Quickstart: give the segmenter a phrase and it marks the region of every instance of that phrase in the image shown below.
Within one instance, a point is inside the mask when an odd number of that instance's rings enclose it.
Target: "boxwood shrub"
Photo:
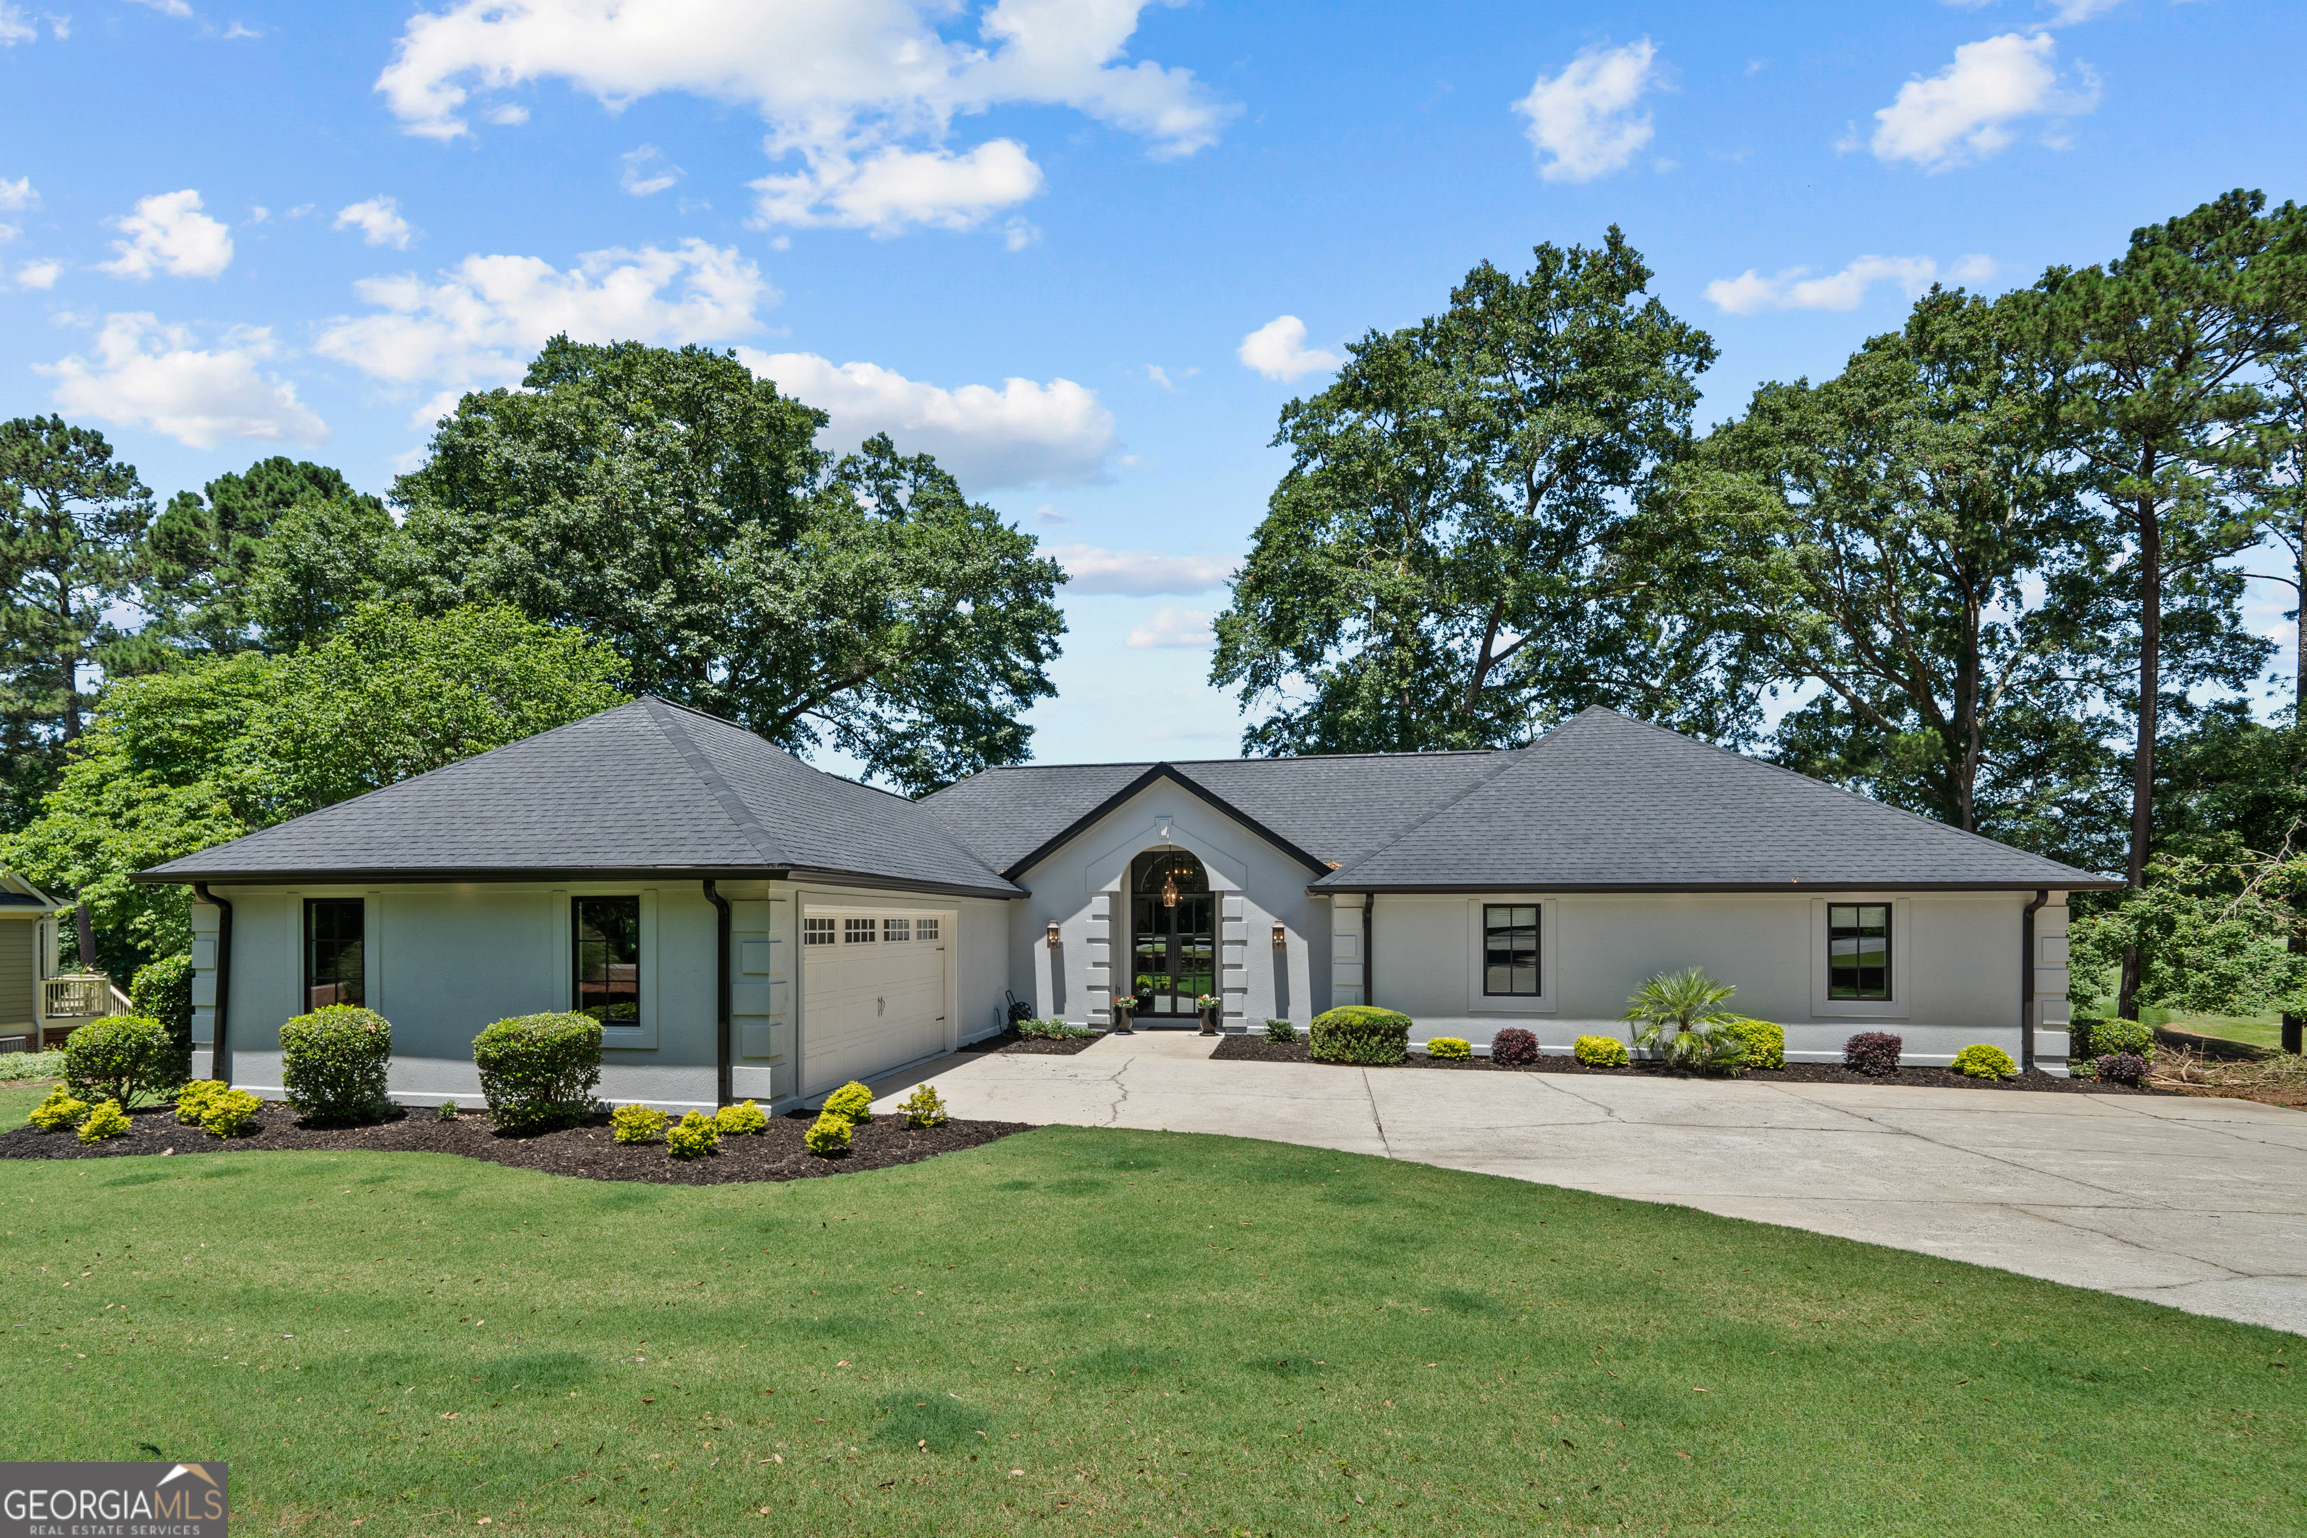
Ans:
[[[78,1140],[86,1146],[132,1131],[132,1123],[117,1100],[106,1100],[91,1111],[78,1130]]]
[[[1771,1022],[1743,1017],[1730,1017],[1718,1022],[1719,1027],[1738,1037],[1746,1044],[1747,1052],[1743,1067],[1753,1069],[1783,1069],[1785,1035],[1783,1027]]]
[[[714,1116],[715,1124],[722,1133],[734,1135],[753,1135],[765,1133],[768,1118],[752,1098],[742,1102],[721,1107]]]
[[[853,1125],[847,1118],[828,1110],[822,1112],[805,1134],[805,1145],[811,1154],[829,1158],[849,1151]]]
[[[487,1027],[474,1041],[474,1054],[484,1096],[498,1125],[521,1131],[570,1124],[591,1116],[598,1088],[602,1031],[599,1021],[586,1014],[547,1013],[502,1019]]]
[[[168,1029],[178,1057],[177,1078],[190,1075],[193,967],[189,953],[179,953],[146,964],[135,973],[128,992],[135,1012],[158,1020]]]
[[[97,1020],[74,1030],[65,1042],[66,1080],[76,1095],[92,1100],[115,1099],[128,1108],[139,1095],[155,1099],[183,1077],[181,1060],[166,1025],[148,1016],[124,1015]]]
[[[1979,1043],[1967,1046],[1956,1054],[1950,1064],[1951,1070],[1968,1077],[1983,1079],[1997,1079],[2017,1074],[2017,1065],[2007,1053],[1992,1044]]]
[[[225,1089],[210,1096],[203,1104],[200,1125],[207,1134],[228,1139],[253,1129],[263,1104],[258,1096],[248,1091]]]
[[[76,1123],[88,1114],[91,1108],[88,1103],[75,1097],[61,1084],[52,1088],[47,1097],[28,1114],[28,1123],[49,1130],[60,1130]]]
[[[180,1089],[176,1099],[177,1119],[182,1124],[198,1126],[208,1102],[212,1097],[227,1090],[230,1086],[222,1080],[190,1081]]]
[[[1536,1062],[1540,1056],[1539,1045],[1534,1033],[1524,1028],[1508,1027],[1496,1031],[1491,1046],[1491,1058],[1494,1063],[1509,1066],[1523,1066]]]
[[[663,1134],[668,1120],[667,1112],[637,1103],[617,1106],[611,1114],[614,1140],[621,1144],[646,1144],[658,1141]]]
[[[332,1005],[288,1020],[280,1027],[283,1085],[287,1101],[306,1117],[322,1120],[359,1122],[380,1120],[392,1107],[385,1087],[392,1053],[392,1028],[381,1016],[358,1006]]]
[[[873,1098],[869,1087],[858,1081],[851,1081],[829,1094],[822,1107],[825,1113],[840,1116],[850,1123],[870,1122],[870,1106]]]
[[[1618,1038],[1591,1034],[1577,1036],[1573,1044],[1573,1055],[1580,1063],[1592,1067],[1622,1067],[1628,1065],[1629,1055],[1627,1044]]]
[[[2138,1021],[2109,1018],[2074,1021],[2070,1041],[2070,1054],[2076,1058],[2090,1060],[2106,1054],[2126,1053],[2143,1057],[2149,1055],[2153,1042],[2153,1029]]]
[[[1429,1039],[1428,1054],[1433,1059],[1445,1061],[1463,1061],[1472,1059],[1471,1043],[1464,1038],[1448,1037],[1437,1037]]]
[[[672,1157],[687,1160],[718,1152],[719,1130],[716,1118],[698,1110],[690,1110],[678,1122],[667,1129],[666,1136]]]
[[[1368,1066],[1396,1065],[1405,1062],[1412,1020],[1401,1013],[1373,1006],[1349,1005],[1335,1008],[1313,1019],[1309,1033],[1309,1056],[1315,1061]]]

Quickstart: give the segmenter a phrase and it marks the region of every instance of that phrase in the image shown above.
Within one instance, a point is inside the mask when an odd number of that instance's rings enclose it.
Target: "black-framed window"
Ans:
[[[803,920],[803,943],[807,946],[831,945],[835,943],[835,923],[833,918],[811,916]]]
[[[1828,996],[1831,1000],[1886,1001],[1891,998],[1891,909],[1889,904],[1828,904]]]
[[[1540,908],[1536,905],[1484,905],[1484,936],[1483,991],[1486,996],[1537,997],[1542,993],[1539,954]]]
[[[634,896],[583,896],[572,899],[575,1009],[609,1026],[636,1027],[640,1025],[640,897]]]
[[[849,917],[844,920],[843,943],[847,945],[876,943],[879,931],[878,922],[872,918]]]
[[[308,1011],[334,1004],[359,1006],[364,1004],[364,900],[357,898],[307,899],[304,906],[304,985]]]
[[[888,918],[883,921],[883,940],[892,943],[909,943],[913,937],[911,920],[907,918]]]

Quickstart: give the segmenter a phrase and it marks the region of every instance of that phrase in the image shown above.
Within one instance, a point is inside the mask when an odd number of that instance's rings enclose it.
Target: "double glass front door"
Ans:
[[[1194,1017],[1196,997],[1217,992],[1215,905],[1202,864],[1193,855],[1181,852],[1148,852],[1134,861],[1132,888],[1132,988],[1138,999],[1136,1014],[1141,1020],[1172,1016]]]

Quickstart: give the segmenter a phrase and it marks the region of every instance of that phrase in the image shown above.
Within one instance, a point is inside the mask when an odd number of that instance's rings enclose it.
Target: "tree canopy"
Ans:
[[[626,685],[732,718],[792,751],[834,746],[913,793],[1026,754],[1030,731],[1016,716],[1053,689],[1045,672],[1064,626],[1053,597],[1063,572],[926,456],[901,457],[884,437],[837,461],[813,446],[825,419],[722,353],[624,343],[593,347],[555,338],[532,365],[520,389],[468,395],[438,429],[427,462],[395,483],[405,509],[411,586],[420,603],[507,601],[535,619],[572,626],[615,649]]]
[[[1244,750],[1262,755],[1519,744],[1564,715],[1597,701],[1712,736],[1737,735],[1751,720],[1728,677],[1735,662],[1668,605],[1649,571],[1621,559],[1620,543],[1663,469],[1686,451],[1699,374],[1716,357],[1712,340],[1643,294],[1651,273],[1615,227],[1600,248],[1538,246],[1522,279],[1484,263],[1468,274],[1443,315],[1354,343],[1334,385],[1284,408],[1275,442],[1292,453],[1217,629],[1211,680],[1266,714],[1245,730]]]
[[[127,947],[156,958],[188,944],[187,894],[181,888],[133,885],[134,872],[613,706],[626,698],[613,684],[623,664],[607,647],[564,628],[538,625],[507,606],[461,608],[428,617],[391,602],[363,606],[323,642],[277,658],[245,650],[111,683],[35,820],[0,847],[0,859],[43,886],[76,892],[111,936],[113,964]]]

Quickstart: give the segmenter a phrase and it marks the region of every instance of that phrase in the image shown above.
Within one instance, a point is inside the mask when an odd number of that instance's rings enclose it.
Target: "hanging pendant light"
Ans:
[[[1175,879],[1175,873],[1173,869],[1166,873],[1161,895],[1164,908],[1174,909],[1177,905],[1179,894]]]

